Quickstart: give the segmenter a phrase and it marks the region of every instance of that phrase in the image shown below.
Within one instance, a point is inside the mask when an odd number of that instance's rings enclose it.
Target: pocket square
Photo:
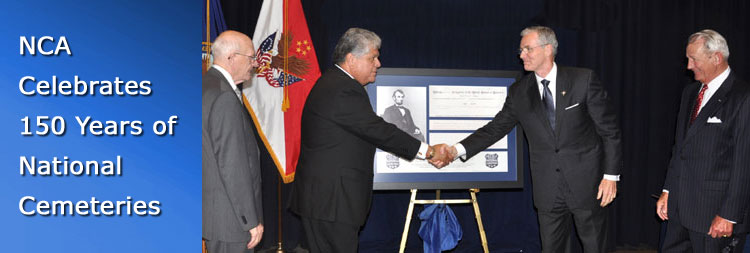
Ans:
[[[718,118],[714,116],[709,118],[708,117],[707,123],[712,123],[716,124],[721,123],[723,122]]]
[[[576,107],[580,104],[578,103],[575,104],[567,107],[563,110],[568,110]]]

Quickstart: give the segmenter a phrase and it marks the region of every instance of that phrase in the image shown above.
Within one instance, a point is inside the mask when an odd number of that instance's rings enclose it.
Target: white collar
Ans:
[[[730,72],[730,67],[726,67],[728,68],[719,75],[708,83],[708,86],[707,91],[710,90],[718,90],[718,89],[721,85],[727,79]]]
[[[354,79],[354,77],[340,66],[337,64],[333,64],[342,71],[348,76],[353,79]]]
[[[225,78],[228,82],[234,91],[235,89],[236,91],[237,87],[231,75],[223,68],[218,65],[214,64],[213,63],[212,67],[219,71]]]
[[[541,80],[545,79],[549,81],[551,82],[549,83],[556,83],[557,73],[557,66],[555,62],[553,62],[553,66],[550,71],[547,75],[546,77],[541,77],[535,73],[535,76],[537,80],[537,83],[541,83]]]

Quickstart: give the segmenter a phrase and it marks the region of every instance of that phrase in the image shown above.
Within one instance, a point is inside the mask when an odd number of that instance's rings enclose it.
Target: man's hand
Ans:
[[[598,190],[597,199],[601,199],[600,207],[604,207],[606,206],[613,201],[616,196],[617,188],[616,183],[618,182],[605,179],[602,179],[602,180],[598,188]]]
[[[716,215],[712,222],[708,233],[712,238],[723,237],[728,237],[732,235],[733,229],[733,224],[727,220],[717,215]]]
[[[247,249],[252,249],[261,241],[264,230],[263,224],[259,224],[259,225],[253,228],[249,231],[251,236],[250,240],[247,245]]]
[[[428,161],[437,168],[441,168],[451,163],[455,158],[457,152],[454,147],[450,146],[446,144],[439,144],[430,147],[434,150],[434,156]]]
[[[656,212],[659,218],[663,220],[668,220],[668,197],[669,193],[667,192],[662,192],[662,193],[658,200],[656,204]]]

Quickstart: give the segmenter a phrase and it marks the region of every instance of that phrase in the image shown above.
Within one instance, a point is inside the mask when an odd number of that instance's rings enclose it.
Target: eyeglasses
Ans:
[[[524,52],[528,54],[529,53],[535,48],[544,46],[549,44],[543,44],[532,47],[528,47],[519,48],[517,52],[520,54],[524,53]]]
[[[257,57],[255,56],[247,55],[235,52],[234,54],[236,54],[248,57],[248,59],[249,57],[251,61],[256,61],[257,59]]]

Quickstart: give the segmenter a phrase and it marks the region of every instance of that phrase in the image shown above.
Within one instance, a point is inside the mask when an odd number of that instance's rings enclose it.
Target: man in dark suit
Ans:
[[[415,124],[412,117],[410,110],[403,105],[405,95],[403,91],[399,89],[394,91],[392,98],[394,102],[394,105],[388,107],[384,110],[383,117],[385,121],[393,124],[403,131],[409,134],[415,138],[423,142],[425,141],[424,135],[421,131]]]
[[[663,245],[663,252],[719,252],[733,243],[737,249],[742,249],[749,226],[748,211],[750,200],[750,86],[738,78],[728,65],[729,50],[725,39],[718,33],[712,30],[703,30],[690,36],[686,50],[689,68],[694,74],[696,82],[689,85],[683,90],[676,128],[675,142],[662,193],[657,203],[657,215],[664,220],[668,219],[667,232]]]
[[[554,61],[557,45],[554,31],[547,27],[535,26],[522,30],[519,53],[524,65],[524,69],[531,72],[511,85],[503,107],[493,120],[451,148],[442,149],[437,153],[448,152],[450,157],[460,157],[464,160],[470,158],[502,138],[517,125],[522,125],[529,144],[530,163],[534,202],[538,211],[543,252],[564,252],[569,250],[569,236],[571,221],[575,224],[585,252],[606,252],[606,206],[614,199],[621,166],[621,155],[620,134],[616,116],[608,102],[606,92],[592,70],[559,66]],[[444,161],[435,166],[445,165],[450,161]]]
[[[339,40],[334,50],[333,59],[335,65],[327,70],[318,80],[307,97],[302,117],[302,146],[290,203],[290,209],[301,216],[311,253],[357,252],[358,232],[369,214],[373,182],[373,162],[376,147],[407,159],[432,158],[433,148],[415,139],[376,115],[363,86],[374,81],[380,64],[378,57],[381,40],[375,33],[360,28],[350,28]]]
[[[253,68],[257,66],[252,40],[244,34],[233,31],[227,31],[220,34],[215,40],[212,47],[213,65],[203,77],[202,104],[202,235],[205,240],[208,251],[212,253],[251,252],[261,239],[263,231],[262,218],[259,153],[248,113],[244,108],[240,91],[237,85],[249,79]]]

